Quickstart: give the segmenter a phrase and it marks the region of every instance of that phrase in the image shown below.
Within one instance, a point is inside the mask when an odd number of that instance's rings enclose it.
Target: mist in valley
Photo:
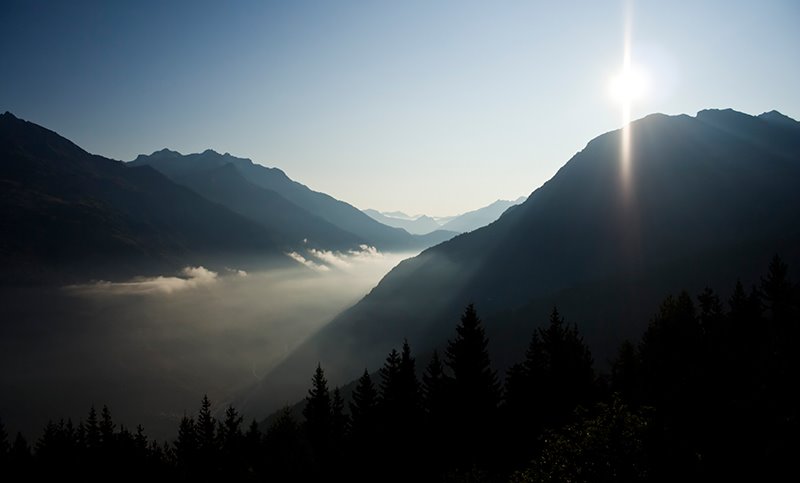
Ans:
[[[290,354],[294,348],[367,293],[396,263],[414,254],[381,253],[369,246],[346,254],[313,250],[288,254],[299,262],[297,268],[249,273],[234,267],[216,271],[200,266],[184,268],[180,273],[112,282],[100,281],[58,288],[6,287],[0,290],[0,365],[0,413],[11,431],[20,430],[33,437],[49,419],[70,418],[76,423],[85,416],[91,406],[109,405],[115,420],[131,428],[140,422],[152,437],[163,439],[172,438],[182,415],[195,412],[202,396],[207,393],[217,409],[222,409]],[[314,368],[310,367],[296,378],[309,378]]]

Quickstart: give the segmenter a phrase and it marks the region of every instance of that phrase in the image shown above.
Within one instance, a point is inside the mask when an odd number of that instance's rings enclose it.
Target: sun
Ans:
[[[647,79],[644,73],[641,69],[630,66],[626,66],[616,75],[611,78],[610,85],[610,93],[613,99],[625,105],[641,99],[646,95],[647,89]]]

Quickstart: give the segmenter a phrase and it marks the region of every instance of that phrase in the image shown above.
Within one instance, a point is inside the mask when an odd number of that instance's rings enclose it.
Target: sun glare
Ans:
[[[640,99],[646,94],[647,86],[646,77],[640,69],[627,67],[611,79],[610,86],[610,91],[613,98],[622,103],[629,103]]]

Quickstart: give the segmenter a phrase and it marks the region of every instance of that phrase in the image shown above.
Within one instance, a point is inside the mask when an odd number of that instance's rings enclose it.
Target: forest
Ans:
[[[4,481],[72,479],[79,481],[341,481],[599,482],[701,480],[728,478],[783,481],[798,473],[793,459],[800,453],[798,429],[800,290],[790,279],[787,265],[776,255],[758,284],[748,287],[735,280],[724,299],[709,287],[695,297],[685,292],[665,297],[639,340],[623,342],[608,372],[600,372],[576,325],[566,322],[554,306],[548,322],[532,333],[528,349],[504,375],[493,370],[487,337],[475,306],[467,305],[446,347],[425,357],[426,364],[418,364],[407,341],[389,353],[377,372],[366,368],[346,402],[340,389],[329,387],[322,365],[315,368],[300,418],[287,407],[272,419],[264,432],[256,420],[248,424],[234,406],[218,414],[204,396],[196,413],[183,416],[173,442],[150,440],[143,427],[128,428],[114,422],[110,408],[90,408],[84,420],[50,421],[36,441],[8,433],[0,420],[0,473]]]

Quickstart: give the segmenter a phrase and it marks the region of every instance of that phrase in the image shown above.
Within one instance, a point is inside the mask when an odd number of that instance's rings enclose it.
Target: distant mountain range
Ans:
[[[163,273],[188,265],[252,267],[295,264],[285,253],[312,248],[344,251],[367,245],[390,251],[419,251],[456,235],[441,229],[422,237],[378,223],[350,205],[291,180],[281,170],[258,165],[249,160],[209,151],[185,156],[166,149],[126,163],[91,154],[56,133],[6,112],[0,118],[0,257],[3,268],[0,283],[79,280]]]
[[[630,166],[623,167],[620,130],[598,136],[563,166],[554,177],[491,225],[456,237],[399,264],[369,294],[300,347],[247,395],[248,410],[275,407],[273,391],[280,386],[301,395],[305,381],[294,382],[296,374],[309,373],[320,361],[333,385],[352,381],[367,367],[372,370],[379,367],[388,351],[406,338],[421,357],[445,343],[466,304],[474,303],[488,330],[495,362],[501,370],[525,350],[534,328],[545,324],[553,305],[584,334],[600,367],[604,366],[624,338],[637,339],[665,293],[687,290],[696,293],[708,286],[730,291],[729,281],[740,277],[745,284],[754,283],[772,256],[777,252],[796,270],[800,263],[800,123],[774,111],[756,117],[730,110],[705,110],[693,117],[653,114],[631,124]]]
[[[523,196],[513,201],[505,200],[498,200],[489,205],[460,215],[436,218],[425,215],[409,216],[402,212],[381,212],[371,209],[363,210],[365,214],[385,225],[404,229],[410,233],[423,235],[439,230],[461,233],[472,231],[487,225],[495,221],[510,207],[520,204],[527,199]]]

